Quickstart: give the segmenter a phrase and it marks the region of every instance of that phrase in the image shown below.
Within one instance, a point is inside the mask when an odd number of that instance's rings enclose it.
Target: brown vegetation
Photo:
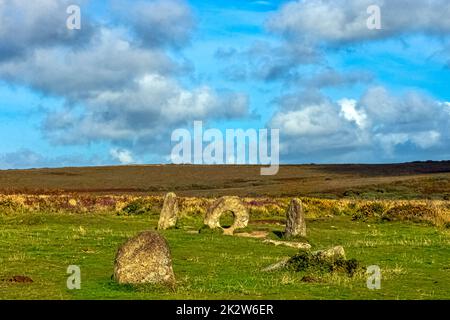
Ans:
[[[217,197],[225,195],[234,195],[252,197],[269,196],[273,197],[302,196],[329,198],[402,199],[430,198],[435,199],[450,199],[450,162],[421,162],[402,164],[372,165],[293,165],[281,166],[279,173],[274,176],[260,176],[260,167],[247,165],[241,166],[157,165],[74,168],[18,170],[0,171],[0,194],[45,194],[92,193],[105,195],[112,194],[160,195],[172,191],[181,196],[200,197]]]
[[[312,219],[324,218],[336,216],[351,216],[353,220],[366,221],[372,220],[383,221],[408,220],[415,222],[421,222],[444,227],[450,227],[450,201],[444,200],[373,200],[351,199],[325,199],[301,197],[303,208],[307,218]],[[163,196],[111,195],[107,196],[97,195],[73,194],[71,195],[0,195],[0,214],[6,215],[21,212],[36,212],[99,213],[123,215],[152,215],[159,216],[163,203]],[[256,198],[247,197],[242,198],[244,206],[248,209],[250,216],[250,222],[257,222],[262,218],[278,219],[281,223],[285,224],[285,213],[292,198],[287,197],[267,198],[260,197]],[[180,216],[195,215],[203,217],[215,200],[214,198],[190,197],[179,197],[178,202]]]

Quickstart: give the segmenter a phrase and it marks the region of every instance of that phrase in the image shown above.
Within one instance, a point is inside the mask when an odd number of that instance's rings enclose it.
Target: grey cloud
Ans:
[[[327,149],[329,153],[338,152],[343,152],[360,147],[367,143],[365,136],[355,123],[346,120],[340,113],[340,106],[336,103],[325,97],[319,94],[311,95],[304,100],[301,94],[287,96],[278,100],[279,108],[268,125],[273,128],[279,128],[281,136],[281,152],[284,154],[305,155],[310,153],[321,152]]]
[[[318,63],[321,58],[321,54],[313,48],[308,45],[303,43],[293,44],[288,46],[284,45],[275,45],[268,42],[260,41],[254,43],[248,48],[244,50],[235,52],[226,59],[231,65],[222,71],[226,79],[232,81],[250,79],[260,80],[268,82],[282,80],[295,80],[299,78],[299,74],[297,68],[300,65],[309,65]],[[217,60],[222,57],[216,55]]]
[[[0,168],[4,169],[23,168],[28,168],[37,167],[41,166],[46,163],[46,162],[43,156],[30,150],[26,149],[23,149],[18,151],[2,154],[0,156]]]
[[[189,43],[195,25],[195,21],[193,13],[185,1],[179,0],[150,0],[148,1],[133,1],[131,5],[129,1],[122,1],[116,2],[115,7],[119,16],[119,20],[134,31],[135,35],[141,42],[143,46],[152,48],[157,47],[165,47],[180,48]]]
[[[317,88],[336,87],[349,86],[354,85],[360,83],[369,83],[373,81],[374,77],[372,74],[366,71],[357,70],[355,71],[339,72],[331,68],[327,68],[327,69],[320,71],[313,75],[309,77],[304,77],[299,80],[299,84],[303,85],[309,88]]]
[[[348,45],[360,44],[368,41],[386,39],[391,37],[415,34],[425,34],[440,37],[447,37],[450,32],[450,3],[446,0],[415,1],[405,0],[388,1],[380,0],[352,0],[348,1],[340,0],[299,0],[286,2],[266,21],[266,29],[270,32],[281,37],[282,43],[278,45],[274,45],[266,43],[257,43],[238,54],[229,49],[218,50],[218,57],[224,60],[224,53],[233,53],[226,59],[231,59],[232,70],[227,68],[223,74],[225,78],[231,81],[238,79],[258,79],[266,81],[273,81],[302,82],[299,67],[312,64],[319,65],[327,63],[324,58],[329,49],[348,48]],[[369,77],[362,74],[357,75],[352,79],[347,76],[345,79],[336,74],[329,73],[318,76],[310,81],[309,85],[322,87],[340,85],[346,82],[370,81]],[[368,6],[379,5],[381,9],[382,30],[371,30],[366,26],[369,16],[367,12]],[[236,72],[239,63],[246,72]]]
[[[304,97],[301,93],[283,97],[277,101],[278,109],[268,124],[272,127],[280,129],[281,139],[281,150],[285,158],[308,159],[317,158],[327,162],[353,158],[362,161],[374,161],[371,159],[402,159],[406,161],[425,157],[432,158],[437,154],[445,154],[450,146],[450,109],[446,103],[439,102],[423,93],[415,91],[409,91],[397,96],[391,93],[382,87],[371,87],[358,101],[349,99],[335,102],[317,93],[309,96]],[[362,157],[354,157],[358,152]]]
[[[267,24],[269,30],[283,35],[290,39],[300,40],[311,39],[319,43],[324,42],[331,44],[339,44],[391,37],[397,35],[412,33],[424,33],[436,35],[446,35],[450,30],[450,3],[446,0],[415,1],[405,0],[388,1],[378,0],[354,0],[346,1],[324,0],[320,1],[310,0],[303,1],[292,1],[287,3],[275,14],[269,20]],[[367,8],[372,5],[379,5],[381,9],[382,30],[368,30],[366,23],[368,17]]]
[[[353,50],[349,46],[363,43],[368,41],[413,34],[426,34],[441,37],[447,37],[450,31],[450,3],[445,0],[415,1],[403,0],[394,1],[372,0],[325,0],[319,1],[311,0],[289,1],[280,7],[266,22],[266,27],[268,31],[281,37],[281,43],[276,45],[265,42],[255,43],[247,49],[236,53],[231,50],[220,49],[217,56],[231,65],[222,72],[225,79],[232,81],[255,79],[266,81],[281,81],[317,88],[342,86],[370,82],[373,77],[369,74],[355,71],[345,75],[331,71],[323,71],[309,78],[304,79],[300,68],[311,65],[319,66],[327,65],[326,56],[330,49],[338,49]],[[367,26],[368,13],[367,7],[378,4],[381,8],[382,30],[370,30]],[[233,53],[229,56],[223,55],[228,52]]]
[[[148,72],[155,72],[163,74],[175,73],[181,68],[163,52],[159,50],[148,50],[132,47],[129,41],[124,38],[118,30],[110,30],[102,29],[96,36],[92,46],[82,49],[68,52],[64,54],[59,48],[36,49],[34,53],[23,59],[10,61],[0,64],[0,77],[12,83],[27,85],[44,93],[54,95],[68,97],[72,99],[89,96],[101,90],[122,89],[133,84],[134,80]]]
[[[450,136],[448,129],[450,124],[450,113],[446,105],[437,101],[423,93],[413,91],[409,91],[400,96],[395,96],[391,94],[383,87],[375,87],[368,90],[359,102],[359,107],[363,109],[368,118],[372,134],[383,143],[392,151],[395,146],[408,142],[412,143],[419,147],[424,148],[440,145],[446,145]]]
[[[179,48],[188,42],[194,22],[190,8],[182,1],[142,1],[131,4],[127,1],[120,25],[113,21],[102,22],[86,43],[77,47],[66,44],[65,33],[58,37],[38,28],[44,34],[34,35],[28,33],[35,24],[41,24],[44,18],[48,20],[44,27],[52,29],[63,20],[64,31],[66,15],[65,0],[61,2],[45,0],[42,8],[33,3],[30,7],[37,10],[27,8],[25,2],[6,0],[33,17],[29,24],[19,30],[19,38],[26,50],[20,58],[0,61],[0,79],[63,100],[59,109],[46,111],[41,128],[44,137],[54,144],[67,145],[91,144],[97,142],[106,142],[124,149],[150,154],[159,154],[164,150],[157,145],[170,144],[170,131],[193,120],[230,119],[248,116],[248,97],[244,94],[228,91],[218,91],[207,86],[185,87],[177,78],[187,75],[191,68],[178,51],[168,52],[174,48]],[[51,161],[31,152],[22,152],[21,156],[25,157],[27,163],[43,163]],[[48,36],[56,41],[46,43],[42,37]],[[61,6],[63,10],[61,19],[57,14]],[[7,15],[0,13],[1,18]]]
[[[185,125],[195,120],[226,119],[245,117],[248,113],[248,99],[246,95],[229,92],[218,93],[206,86],[190,90],[185,89],[172,79],[156,74],[149,74],[139,80],[135,86],[118,92],[105,90],[93,97],[85,100],[85,110],[81,116],[77,116],[75,111],[58,112],[49,114],[43,126],[43,131],[48,139],[56,143],[67,144],[83,144],[95,141],[112,141],[116,143],[127,143],[135,145],[141,141],[148,141],[147,137],[152,136],[156,142],[158,136],[170,141],[170,131],[179,126]]]
[[[66,12],[67,7],[74,4],[82,6],[86,1],[52,0],[31,1],[11,0],[2,0],[0,4],[0,62],[16,58],[20,58],[38,48],[44,48],[54,46],[65,46],[73,48],[82,47],[88,43],[94,33],[94,28],[93,24],[86,15],[82,15],[82,26],[81,30],[69,30],[66,26],[66,22],[68,15]]]

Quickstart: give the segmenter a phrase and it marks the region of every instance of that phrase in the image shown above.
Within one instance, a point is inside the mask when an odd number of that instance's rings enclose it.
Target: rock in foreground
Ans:
[[[122,284],[146,284],[144,283],[172,285],[175,283],[175,277],[173,272],[171,254],[166,240],[158,233],[151,231],[145,231],[130,239],[120,247],[115,258],[114,273],[115,280]]]

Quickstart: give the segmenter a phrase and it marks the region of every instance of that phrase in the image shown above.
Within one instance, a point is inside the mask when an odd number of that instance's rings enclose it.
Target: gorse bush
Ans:
[[[301,251],[295,255],[288,260],[286,267],[289,270],[297,272],[326,273],[338,272],[347,274],[348,276],[352,276],[363,269],[362,265],[355,259],[351,259],[347,260],[343,258],[339,258],[334,260],[327,260],[322,258],[317,254],[312,253],[308,251]]]
[[[335,217],[336,216],[348,216],[357,221],[410,221],[430,224],[444,228],[450,224],[450,201],[436,200],[380,200],[328,199],[300,197],[306,217],[310,219]],[[72,194],[70,195],[0,195],[0,214],[10,214],[27,212],[31,213],[36,212],[105,213],[115,213],[119,215],[159,215],[163,202],[163,196],[143,196],[139,197],[130,195],[85,195]],[[287,197],[279,198],[268,198],[264,197],[254,198],[242,198],[244,204],[249,211],[251,218],[285,217],[287,208],[291,199]],[[216,198],[179,197],[180,216],[204,216]]]
[[[124,215],[128,216],[137,215],[145,215],[158,214],[160,209],[159,207],[158,207],[153,203],[140,198],[131,202],[125,206],[122,210],[118,212],[118,215]]]
[[[180,211],[183,215],[202,215],[206,214],[206,211],[213,201],[213,199],[201,198],[195,198],[189,197],[185,198],[179,197],[178,200],[178,204]]]
[[[386,208],[386,206],[381,202],[369,202],[371,203],[366,203],[361,206],[358,207],[352,215],[352,220],[359,220],[366,221],[371,218],[381,218],[385,212]]]
[[[390,221],[400,221],[407,220],[416,222],[421,221],[425,218],[433,217],[435,214],[432,209],[425,205],[417,205],[405,204],[403,205],[395,206],[387,211],[382,217],[383,220]]]
[[[26,210],[26,208],[23,203],[21,199],[14,196],[8,196],[0,200],[0,213],[7,214],[22,212]]]
[[[382,220],[387,221],[410,221],[418,223],[423,222],[433,225],[446,227],[445,226],[450,223],[450,216],[448,211],[437,205],[433,202],[429,202],[426,204],[404,204],[395,206],[390,209],[383,214]]]

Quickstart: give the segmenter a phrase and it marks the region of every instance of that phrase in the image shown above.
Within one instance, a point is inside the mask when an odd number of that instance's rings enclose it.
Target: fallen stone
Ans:
[[[307,250],[311,249],[311,245],[307,243],[297,242],[286,241],[282,241],[267,239],[268,240],[264,240],[263,243],[272,244],[276,246],[280,246],[279,245],[300,249]]]
[[[118,249],[115,260],[114,269],[114,279],[121,284],[142,284],[146,283],[155,284],[173,285],[175,282],[175,277],[173,271],[170,250],[166,240],[158,233],[151,231],[145,231],[130,239]]]
[[[267,267],[261,270],[264,272],[268,272],[275,271],[285,268],[290,258],[284,258],[284,259]]]
[[[266,238],[269,233],[270,232],[264,231],[254,231],[250,233],[242,232],[233,234],[235,235],[235,236],[251,238],[258,238],[256,239]]]
[[[345,257],[345,253],[342,246],[337,246],[329,249],[311,252],[307,250],[301,250],[292,257],[283,259],[275,264],[269,266],[261,271],[271,271],[283,269],[297,272],[304,271],[321,272],[319,273],[328,272],[343,272],[352,277],[356,273],[364,269],[356,259],[347,260]],[[313,282],[312,279],[307,278],[301,281],[309,282]]]
[[[340,259],[346,259],[345,251],[343,247],[341,246],[336,246],[329,249],[323,250],[321,250],[313,252],[313,255],[315,255],[321,260],[325,261],[332,262],[336,261]]]

